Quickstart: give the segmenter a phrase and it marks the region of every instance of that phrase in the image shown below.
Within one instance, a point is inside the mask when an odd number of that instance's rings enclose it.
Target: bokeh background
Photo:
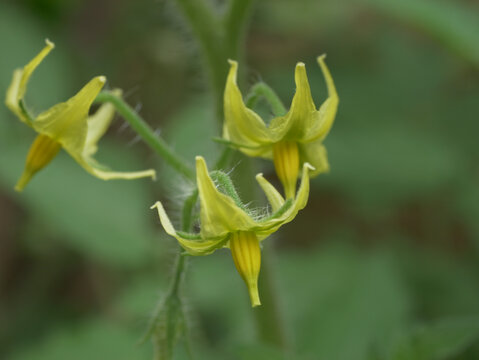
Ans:
[[[406,0],[294,1],[262,0],[255,3],[246,37],[243,92],[260,78],[270,84],[288,105],[294,91],[293,71],[296,61],[305,61],[317,106],[326,96],[325,84],[314,57],[325,52],[341,99],[337,120],[326,141],[332,172],[313,180],[309,206],[270,240],[274,245],[275,286],[291,352],[299,359],[349,360],[374,359],[479,359],[479,2],[472,0]],[[157,200],[165,201],[174,217],[186,189],[180,178],[163,165],[119,118],[101,144],[99,159],[117,169],[132,170],[153,166],[159,170],[159,181],[103,182],[87,174],[63,152],[31,182],[22,195],[13,191],[34,134],[0,105],[0,358],[10,360],[151,359],[151,344],[137,345],[166,286],[177,243],[165,235],[149,206]],[[173,147],[190,159],[200,153],[213,162],[221,147],[210,139],[220,134],[197,46],[172,1],[136,0],[0,0],[0,91],[5,92],[15,68],[25,65],[43,46],[45,37],[56,43],[56,48],[39,67],[30,84],[26,101],[37,112],[69,97],[95,75],[107,75],[110,87],[122,87],[126,98]],[[191,346],[195,359],[284,359],[278,348],[257,340],[252,312],[243,284],[234,267],[228,250],[191,260],[184,288],[190,320]],[[274,178],[270,163],[257,161],[257,169]],[[176,359],[188,358],[180,342]]]

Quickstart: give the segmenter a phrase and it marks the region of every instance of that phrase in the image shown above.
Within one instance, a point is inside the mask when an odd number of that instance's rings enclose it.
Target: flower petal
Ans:
[[[309,173],[315,169],[309,163],[304,163],[302,171],[302,178],[301,183],[293,203],[291,207],[280,216],[260,223],[258,227],[253,230],[257,233],[259,239],[263,240],[272,233],[278,230],[279,227],[293,220],[299,211],[305,207],[307,203],[309,195],[309,191],[310,187],[309,180],[310,178]]]
[[[272,208],[272,211],[275,212],[281,208],[285,202],[285,201],[281,194],[277,191],[275,187],[264,178],[262,173],[256,174],[256,179],[266,196]]]
[[[151,169],[139,171],[129,172],[119,172],[110,170],[109,168],[97,162],[94,158],[86,156],[75,154],[77,153],[70,153],[71,156],[88,172],[94,176],[103,180],[123,179],[128,180],[143,178],[148,177],[152,178],[153,180],[156,179],[156,174],[155,170]]]
[[[146,177],[150,177],[154,179],[156,174],[153,169],[134,172],[118,172],[112,171],[107,167],[100,164],[90,156],[96,151],[96,144],[98,140],[104,132],[111,119],[113,114],[111,109],[102,107],[98,111],[93,117],[88,117],[88,112],[91,105],[106,81],[106,77],[100,76],[94,78],[87,84],[74,96],[65,102],[56,105],[38,116],[32,125],[37,132],[44,134],[59,142],[66,151],[89,173],[103,180],[118,179],[134,179]],[[91,127],[92,123],[97,120],[100,122]]]
[[[71,154],[82,154],[87,136],[88,127],[87,122],[88,112],[92,103],[102,88],[106,81],[105,76],[99,76],[94,78],[89,82],[74,96],[65,102],[57,104],[37,117],[32,125],[37,132],[47,135],[61,143],[64,148]]]
[[[300,160],[301,163],[309,163],[316,169],[310,173],[311,178],[312,178],[322,173],[330,172],[329,171],[330,168],[328,160],[326,147],[322,143],[322,139],[318,139],[310,143],[304,144],[299,144]]]
[[[220,192],[217,188],[209,175],[205,161],[202,157],[198,156],[196,159],[197,185],[199,190],[200,204],[201,234],[202,238],[215,238],[224,236],[228,233],[241,230],[246,231],[255,226],[255,222],[248,214],[235,204],[235,202],[228,196]]]
[[[312,97],[306,71],[305,64],[300,62],[296,65],[295,72],[296,93],[294,95],[290,109],[286,115],[273,119],[269,127],[272,139],[276,142],[283,140],[297,141],[303,138],[313,124],[316,108]]]
[[[260,116],[250,109],[245,106],[240,90],[237,85],[237,73],[238,63],[229,59],[230,67],[229,74],[228,74],[224,96],[224,114],[225,118],[223,130],[223,136],[224,138],[240,145],[244,145],[241,151],[250,156],[263,156],[268,150],[258,146],[268,145],[270,141],[267,128]]]
[[[83,152],[85,156],[89,156],[95,154],[97,151],[97,144],[100,138],[105,134],[113,119],[115,114],[115,108],[113,104],[109,103],[103,103],[94,114],[88,116],[87,121],[87,125],[88,129],[84,148]],[[121,96],[122,91],[120,89],[116,89],[111,92],[117,96]]]
[[[6,94],[5,104],[14,114],[18,116],[20,120],[30,125],[32,124],[20,106],[20,102],[24,97],[29,79],[36,68],[54,47],[54,44],[47,39],[46,42],[46,46],[22,69],[15,69],[12,80]]]
[[[162,225],[166,232],[170,235],[176,238],[180,244],[189,254],[194,255],[207,255],[213,252],[217,249],[222,247],[228,239],[229,234],[223,237],[213,239],[199,240],[191,240],[179,235],[174,228],[163,207],[161,202],[157,202],[150,208],[152,209],[156,208]]]
[[[307,136],[303,141],[303,143],[310,142],[318,139],[323,140],[329,132],[336,116],[339,99],[334,82],[327,66],[324,60],[327,55],[323,55],[316,58],[320,66],[324,76],[328,90],[328,99],[322,104],[317,113],[313,125],[309,130]]]

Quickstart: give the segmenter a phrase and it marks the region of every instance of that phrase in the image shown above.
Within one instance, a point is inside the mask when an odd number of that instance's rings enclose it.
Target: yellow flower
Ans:
[[[289,111],[285,115],[273,118],[268,126],[253,110],[246,107],[236,81],[238,64],[230,60],[230,69],[227,79],[224,97],[224,110],[225,120],[223,130],[223,138],[232,146],[237,148],[249,156],[273,159],[277,174],[285,189],[286,198],[290,198],[294,196],[299,169],[303,163],[310,163],[315,169],[310,176],[315,176],[329,170],[326,150],[322,142],[327,135],[334,121],[339,100],[331,75],[324,61],[325,55],[318,57],[318,62],[325,77],[329,95],[322,105],[317,109],[312,98],[304,63],[297,63],[295,72],[296,91]]]
[[[314,170],[311,165],[305,163],[303,167],[301,184],[294,201],[290,199],[286,201],[272,185],[260,173],[255,177],[262,188],[272,208],[273,214],[259,218],[250,213],[248,209],[241,203],[227,175],[220,172],[215,173],[218,180],[218,187],[213,181],[208,172],[206,164],[202,157],[196,157],[196,172],[200,203],[200,232],[196,234],[190,234],[175,230],[161,203],[157,202],[152,208],[156,208],[162,225],[167,233],[177,239],[182,247],[191,255],[207,255],[222,247],[230,248],[234,262],[238,271],[248,287],[252,306],[260,305],[258,290],[258,278],[261,258],[259,242],[265,239],[282,225],[291,221],[301,209],[305,207],[308,199],[309,191],[309,172]]]
[[[114,107],[110,104],[103,104],[94,115],[87,116],[92,103],[106,82],[106,78],[102,76],[95,77],[89,82],[74,96],[65,102],[58,104],[43,112],[33,119],[29,115],[25,108],[23,100],[30,77],[35,69],[50,51],[54,48],[54,44],[46,39],[46,47],[23,68],[15,70],[11,84],[7,91],[5,103],[8,108],[23,122],[30,126],[39,134],[33,143],[28,154],[24,171],[15,188],[18,192],[23,190],[34,174],[43,168],[53,159],[61,148],[65,149],[83,168],[91,174],[101,179],[134,179],[144,177],[150,177],[155,178],[155,170],[149,170],[134,172],[115,172],[98,163],[93,157],[97,150],[97,144],[108,128],[114,116]]]

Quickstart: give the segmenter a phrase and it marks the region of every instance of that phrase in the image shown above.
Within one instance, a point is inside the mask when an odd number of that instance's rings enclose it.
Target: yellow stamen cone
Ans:
[[[244,232],[240,231],[232,234],[230,241],[230,247],[235,265],[239,273],[247,285],[251,301],[252,307],[261,305],[258,289],[258,279],[261,262],[261,253],[258,240],[254,232]]]
[[[295,197],[297,179],[299,172],[299,155],[297,143],[289,141],[281,141],[273,146],[273,160],[276,172],[284,188],[286,199]]]
[[[16,192],[17,191],[21,192],[35,174],[37,172],[47,165],[57,154],[61,147],[60,143],[59,143],[48,136],[41,134],[37,136],[32,145],[27,156],[25,168],[23,173],[15,187]]]

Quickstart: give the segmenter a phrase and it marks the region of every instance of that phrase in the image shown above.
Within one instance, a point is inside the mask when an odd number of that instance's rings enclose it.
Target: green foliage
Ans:
[[[38,343],[18,352],[9,358],[13,360],[60,360],[69,359],[73,360],[96,359],[114,359],[121,360],[142,359],[151,358],[151,355],[146,347],[138,347],[136,344],[136,333],[118,324],[113,323],[109,323],[105,318],[100,321],[88,321],[82,324],[74,325],[70,325],[62,328],[52,329],[50,333]]]
[[[460,318],[443,320],[431,325],[417,327],[399,341],[393,349],[389,358],[391,360],[436,360],[449,359],[461,353],[479,338],[479,318]]]

